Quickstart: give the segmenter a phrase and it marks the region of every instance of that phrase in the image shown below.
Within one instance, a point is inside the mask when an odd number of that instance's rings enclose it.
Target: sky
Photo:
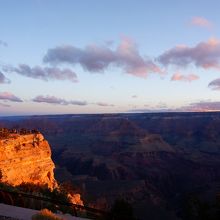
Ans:
[[[192,111],[220,111],[220,16],[219,12],[220,4],[219,0],[187,0],[183,1],[169,0],[91,0],[0,0],[0,116],[15,115],[97,113]]]

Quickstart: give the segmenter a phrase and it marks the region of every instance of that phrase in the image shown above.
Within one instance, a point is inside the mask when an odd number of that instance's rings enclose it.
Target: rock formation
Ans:
[[[82,205],[84,205],[82,200],[81,199],[81,195],[77,193],[78,194],[75,194],[69,193],[68,196],[69,199],[72,204],[76,204],[84,206]]]
[[[48,143],[44,138],[42,134],[38,133],[33,133],[31,134],[23,134],[25,135],[17,134],[10,134],[8,137],[0,139],[0,181],[16,186],[24,182],[42,185],[47,185],[51,189],[55,188],[58,185],[54,177],[54,171],[55,166],[51,158],[51,152],[50,147]]]
[[[47,185],[51,190],[57,187],[59,188],[56,180],[54,177],[54,170],[55,166],[51,158],[51,150],[48,142],[44,139],[43,135],[38,132],[34,132],[32,133],[23,133],[25,134],[17,133],[8,133],[4,136],[1,132],[0,141],[0,182],[7,183],[14,186],[19,185],[22,183],[30,183],[44,186]],[[69,193],[68,196],[71,202],[75,204],[83,205],[83,202],[80,197],[80,194]]]

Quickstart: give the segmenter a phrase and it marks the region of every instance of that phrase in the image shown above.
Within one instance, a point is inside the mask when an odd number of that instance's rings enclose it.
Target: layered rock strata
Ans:
[[[51,152],[50,147],[48,143],[44,138],[42,134],[38,133],[31,134],[27,134],[23,135],[19,134],[11,134],[6,138],[0,138],[0,181],[16,186],[22,183],[30,183],[42,185],[47,185],[51,189],[55,188],[58,185],[54,177],[54,171],[55,166],[51,158]]]

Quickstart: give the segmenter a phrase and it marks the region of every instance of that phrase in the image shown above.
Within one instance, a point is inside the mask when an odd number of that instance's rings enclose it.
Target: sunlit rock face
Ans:
[[[81,195],[79,194],[68,194],[68,198],[69,198],[71,203],[74,204],[82,205],[83,206],[84,205],[82,200],[81,199]]]
[[[42,185],[47,185],[51,189],[55,188],[58,185],[54,177],[54,171],[55,166],[51,158],[51,152],[50,147],[48,143],[44,138],[42,134],[36,133],[38,134],[28,134],[24,135],[16,134],[11,134],[9,137],[0,139],[0,181],[16,186],[22,183],[30,183]]]

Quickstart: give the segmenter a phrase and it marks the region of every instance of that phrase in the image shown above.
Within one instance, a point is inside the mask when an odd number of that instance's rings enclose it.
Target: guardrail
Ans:
[[[65,212],[69,213],[74,216],[91,218],[92,219],[100,219],[104,220],[107,219],[111,219],[110,215],[111,214],[105,211],[101,210],[100,210],[86,206],[64,202],[49,198],[26,193],[22,192],[10,191],[11,190],[0,189],[0,202],[8,204],[22,207],[27,208],[31,208],[30,206],[32,205],[32,208],[37,209],[39,210],[45,208],[52,207],[53,211],[59,211],[63,210],[63,206],[69,208],[69,212],[67,208]],[[39,201],[40,203],[36,202]]]

